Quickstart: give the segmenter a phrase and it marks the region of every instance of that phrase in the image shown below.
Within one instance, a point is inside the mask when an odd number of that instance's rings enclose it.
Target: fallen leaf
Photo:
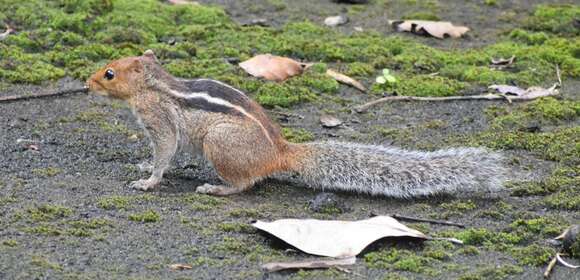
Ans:
[[[456,26],[449,22],[432,21],[416,20],[400,20],[398,21],[389,21],[389,24],[393,26],[398,32],[409,32],[421,35],[430,35],[434,37],[442,39],[447,37],[458,38],[464,35],[466,32],[470,30],[468,27],[462,26]]]
[[[0,41],[3,40],[8,37],[8,35],[12,33],[14,30],[8,25],[4,26],[6,27],[6,31],[0,34]]]
[[[170,4],[177,5],[199,5],[199,2],[195,1],[183,0],[167,0]]]
[[[310,64],[301,63],[289,58],[271,55],[272,54],[262,54],[254,57],[239,64],[240,67],[253,76],[273,81],[283,81],[293,76],[302,74],[302,73]]]
[[[347,257],[349,258],[335,259],[319,259],[303,261],[291,262],[279,262],[267,263],[261,266],[266,272],[273,272],[291,269],[307,269],[328,268],[340,266],[353,265],[356,263],[356,257]]]
[[[514,55],[509,58],[502,58],[496,59],[492,58],[491,62],[492,66],[505,66],[512,65],[514,62],[516,58],[516,56]]]
[[[337,15],[339,16],[335,16],[327,17],[324,21],[325,25],[333,27],[336,26],[346,24],[348,21],[348,17],[344,15]]]
[[[184,264],[173,264],[169,266],[171,269],[176,270],[187,270],[192,269],[192,266]]]
[[[576,269],[580,268],[580,266],[578,265],[572,265],[563,260],[560,253],[558,253],[557,252],[556,257],[559,263],[569,268]]]
[[[324,114],[320,117],[320,121],[323,127],[328,128],[333,128],[341,125],[343,122],[339,119],[333,116]]]
[[[330,69],[328,69],[326,73],[326,74],[330,76],[339,82],[348,85],[352,86],[363,92],[366,92],[367,90],[361,83],[350,77]]]
[[[515,86],[505,85],[492,85],[488,88],[494,90],[497,92],[509,98],[509,96],[516,96],[520,99],[533,99],[546,96],[551,96],[559,94],[558,88],[560,84],[556,84],[551,87],[547,89],[540,87],[531,87],[525,90],[521,88]]]
[[[294,219],[285,219],[272,222],[266,222],[258,221],[252,224],[255,227],[271,234],[302,251],[310,254],[330,257],[341,258],[352,257],[358,254],[365,248],[372,243],[380,239],[387,237],[413,237],[426,240],[430,238],[419,231],[407,227],[391,217],[387,216],[377,216],[369,219],[357,221],[340,221],[308,219],[304,220]]]

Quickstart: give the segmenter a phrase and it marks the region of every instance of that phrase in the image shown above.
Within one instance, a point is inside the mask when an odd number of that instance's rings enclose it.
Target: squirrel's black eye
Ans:
[[[114,78],[115,74],[113,70],[111,69],[107,69],[104,76],[106,80],[112,80]]]

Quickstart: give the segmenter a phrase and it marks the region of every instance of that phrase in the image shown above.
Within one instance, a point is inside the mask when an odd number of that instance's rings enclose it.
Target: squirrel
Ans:
[[[158,186],[165,171],[180,148],[189,145],[193,154],[202,156],[212,165],[224,185],[205,184],[196,188],[196,192],[221,196],[239,193],[250,188],[257,182],[266,178],[280,176],[291,177],[302,183],[312,187],[402,198],[418,197],[444,193],[453,193],[500,190],[506,178],[506,168],[502,165],[503,155],[480,148],[452,148],[429,152],[404,150],[396,147],[337,142],[290,143],[284,139],[278,126],[269,119],[264,109],[240,90],[219,81],[207,79],[186,80],[174,77],[164,70],[152,50],[146,50],[142,56],[123,58],[112,62],[91,76],[86,84],[92,93],[126,101],[144,128],[153,148],[153,169],[150,177],[130,183],[130,187],[141,190],[150,190]]]

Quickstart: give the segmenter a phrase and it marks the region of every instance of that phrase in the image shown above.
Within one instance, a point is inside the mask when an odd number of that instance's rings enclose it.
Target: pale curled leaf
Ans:
[[[238,65],[246,71],[246,72],[253,76],[273,81],[283,81],[293,76],[302,74],[302,72],[310,65],[301,63],[289,58],[271,55],[272,54],[261,54],[247,60]]]
[[[376,83],[381,84],[385,84],[387,81],[385,77],[384,76],[380,76],[376,78]]]
[[[525,90],[521,88],[515,86],[505,85],[493,85],[489,86],[489,88],[507,97],[512,96],[516,96],[521,99],[534,99],[542,97],[549,96],[558,95],[559,93],[558,89],[559,85],[555,83],[555,85],[549,88],[535,87],[531,87]]]
[[[463,26],[456,26],[449,22],[434,21],[414,20],[401,20],[397,21],[389,21],[389,24],[393,26],[398,32],[409,32],[422,35],[429,35],[438,38],[442,39],[447,37],[458,38],[462,36],[471,29],[467,27]]]
[[[496,59],[492,58],[491,60],[491,64],[494,66],[507,66],[512,64],[515,62],[516,56],[514,55],[509,58],[502,58]]]
[[[341,125],[342,123],[342,121],[334,116],[328,115],[325,114],[320,117],[320,121],[323,127],[328,128],[333,128]]]
[[[391,217],[387,216],[377,216],[369,219],[357,221],[340,221],[308,219],[304,220],[294,219],[285,219],[272,222],[266,222],[258,221],[253,224],[254,227],[269,233],[279,238],[289,244],[309,254],[339,258],[351,257],[356,255],[373,242],[386,237],[413,237],[426,240],[429,239],[426,235],[416,230],[407,227]]]
[[[352,86],[361,91],[366,92],[367,89],[359,82],[356,80],[350,77],[330,69],[328,69],[326,73],[326,74],[330,76],[339,82],[348,85]]]
[[[339,16],[335,16],[327,17],[324,21],[325,25],[333,27],[336,26],[345,24],[348,22],[348,18],[344,15],[337,15]]]
[[[558,253],[557,252],[556,257],[559,263],[569,268],[576,269],[580,268],[580,266],[574,265],[568,263],[562,258],[560,253]]]
[[[283,270],[294,269],[307,269],[328,268],[341,266],[352,265],[356,264],[356,257],[350,257],[346,258],[336,259],[330,258],[318,259],[302,261],[292,262],[280,262],[266,263],[261,267],[268,272],[274,272]]]

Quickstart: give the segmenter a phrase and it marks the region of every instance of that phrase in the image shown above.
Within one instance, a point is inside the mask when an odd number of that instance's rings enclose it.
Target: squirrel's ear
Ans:
[[[158,62],[157,58],[154,53],[151,49],[146,50],[143,54],[143,57],[150,59],[153,61]]]
[[[135,72],[139,73],[143,72],[143,68],[144,69],[142,62],[137,59],[131,63],[131,69]]]

